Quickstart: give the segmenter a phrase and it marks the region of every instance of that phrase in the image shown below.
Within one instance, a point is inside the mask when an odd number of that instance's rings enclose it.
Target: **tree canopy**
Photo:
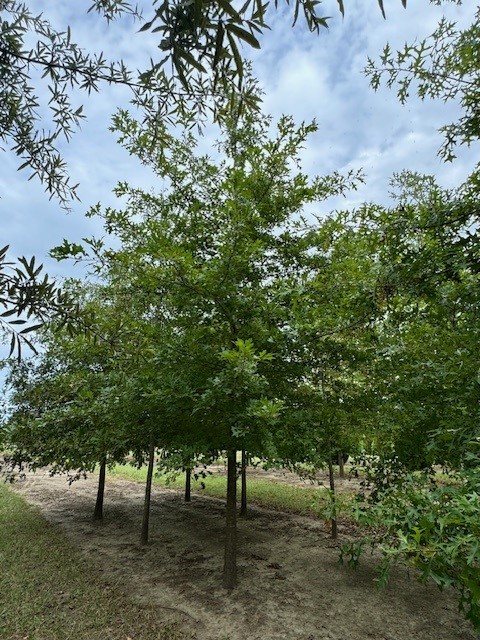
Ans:
[[[78,89],[87,93],[98,92],[103,84],[120,84],[130,88],[133,102],[150,122],[167,121],[181,115],[194,114],[198,124],[210,110],[217,119],[226,116],[234,103],[248,109],[256,109],[259,98],[256,86],[249,81],[240,45],[260,48],[259,35],[269,27],[267,18],[280,4],[269,6],[261,2],[249,2],[235,8],[229,0],[210,2],[152,2],[153,15],[145,22],[136,6],[125,0],[95,0],[88,10],[109,21],[127,16],[143,30],[158,34],[161,57],[152,56],[150,67],[136,71],[127,68],[124,62],[108,60],[101,52],[87,52],[77,45],[72,34],[76,25],[66,26],[65,31],[55,29],[44,14],[35,15],[25,2],[6,0],[0,8],[0,139],[19,157],[20,167],[41,181],[50,197],[55,197],[65,209],[77,195],[78,184],[72,184],[61,150],[62,141],[69,141],[85,115],[82,105],[75,104]],[[31,275],[27,272],[23,258],[16,263],[14,270],[7,274],[3,255],[0,276],[2,291],[11,293],[3,297],[3,327],[11,340],[12,349],[16,349],[26,338],[26,333],[15,333],[12,323],[25,323],[21,313],[27,311],[31,316],[41,304],[59,308],[52,289],[39,282],[40,270],[36,274],[35,287],[26,284]],[[293,25],[302,15],[309,30],[318,33],[321,27],[326,27],[328,19],[318,13],[318,3],[307,0],[296,0],[293,10]],[[344,3],[338,0],[338,8],[344,14]],[[380,9],[384,14],[383,1],[379,0]],[[4,318],[14,316],[7,324]]]

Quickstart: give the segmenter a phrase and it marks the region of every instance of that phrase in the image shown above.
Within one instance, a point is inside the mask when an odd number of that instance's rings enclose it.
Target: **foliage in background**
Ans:
[[[41,353],[37,358],[12,365],[7,383],[11,390],[10,402],[11,412],[1,430],[2,441],[8,449],[4,464],[11,474],[27,465],[33,469],[44,466],[51,466],[52,472],[69,471],[73,478],[93,469],[105,456],[109,461],[117,460],[136,447],[142,431],[132,413],[135,393],[132,389],[136,380],[130,378],[136,346],[126,324],[127,318],[119,315],[119,308],[107,303],[102,287],[71,282],[66,287],[68,294],[76,299],[82,313],[91,317],[88,333],[69,333],[61,323],[52,323],[41,331]],[[133,436],[132,424],[138,428]],[[127,404],[121,404],[126,395]]]
[[[313,516],[327,520],[332,516],[329,512],[330,500],[327,488],[312,481],[311,486],[295,486],[282,481],[264,479],[248,473],[247,477],[249,505],[255,505],[268,509]],[[197,477],[192,479],[192,491],[198,494],[224,499],[226,492],[226,477],[207,468],[205,474],[197,473]],[[128,465],[116,465],[109,470],[109,475],[137,482],[144,482],[146,477],[146,468],[139,468]],[[182,491],[185,484],[185,476],[163,471],[161,466],[154,479],[154,484]],[[347,518],[350,513],[350,506],[354,498],[353,493],[349,491],[338,495],[337,503],[338,517]]]
[[[464,184],[453,190],[441,189],[432,177],[403,172],[392,181],[396,205],[392,209],[367,204],[352,215],[352,224],[359,234],[367,237],[376,263],[376,297],[383,315],[376,327],[376,361],[371,373],[377,397],[377,421],[382,424],[383,444],[379,443],[386,455],[393,453],[410,469],[421,468],[435,462],[459,468],[465,461],[465,450],[461,443],[476,437],[479,414],[478,342],[480,337],[479,263],[480,247],[475,229],[478,222],[478,177],[475,172]],[[436,432],[434,449],[429,443]]]
[[[380,582],[385,581],[391,563],[400,560],[419,568],[421,579],[434,581],[441,589],[451,585],[458,591],[460,608],[476,628],[480,628],[479,464],[480,440],[479,418],[480,384],[478,364],[478,346],[480,329],[478,213],[478,176],[476,171],[461,187],[450,191],[440,188],[432,177],[404,172],[393,181],[397,206],[391,210],[367,204],[352,217],[358,233],[366,235],[375,249],[377,272],[377,296],[385,314],[377,326],[377,358],[372,373],[377,395],[377,419],[381,438],[367,467],[367,478],[355,517],[367,528],[367,541],[379,546],[385,556]],[[442,483],[431,470],[434,464],[443,464],[450,475],[448,484]],[[347,549],[353,565],[360,557],[364,541]]]

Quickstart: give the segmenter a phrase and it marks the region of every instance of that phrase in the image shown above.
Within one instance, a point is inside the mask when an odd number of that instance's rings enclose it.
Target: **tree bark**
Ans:
[[[97,493],[96,502],[93,517],[93,519],[99,521],[103,520],[103,512],[104,496],[105,488],[106,466],[106,457],[103,457],[101,460]]]
[[[149,522],[151,498],[151,493],[153,473],[155,452],[155,443],[152,437],[150,443],[147,476],[145,488],[145,494],[143,515],[140,542],[141,545],[147,545],[149,537]]]
[[[184,498],[185,502],[190,502],[191,500],[191,479],[192,469],[189,467],[185,469],[185,493]]]
[[[339,478],[344,479],[345,477],[344,462],[344,458],[343,451],[339,451],[338,454]]]
[[[241,456],[241,499],[240,516],[246,517],[247,513],[247,486],[246,477],[247,457],[246,453],[244,449],[242,449]]]
[[[236,466],[236,449],[232,449],[228,451],[227,464],[227,493],[226,516],[226,527],[225,548],[223,578],[223,587],[230,590],[236,586],[237,576],[236,554],[237,550],[237,505]]]
[[[331,539],[337,539],[338,537],[337,521],[336,502],[335,485],[334,478],[333,465],[331,459],[329,461],[329,480],[331,495],[332,506],[331,529]]]

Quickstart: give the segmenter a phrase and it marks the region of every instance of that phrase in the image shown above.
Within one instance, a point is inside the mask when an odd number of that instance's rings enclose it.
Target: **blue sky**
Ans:
[[[286,9],[270,16],[272,29],[261,38],[262,50],[253,55],[254,71],[265,91],[264,110],[277,118],[283,113],[292,115],[296,121],[317,119],[319,130],[311,139],[304,153],[304,168],[314,175],[363,168],[367,185],[347,197],[326,202],[322,210],[351,207],[364,201],[388,202],[388,182],[393,173],[406,169],[435,174],[443,186],[454,186],[463,180],[478,160],[478,148],[462,149],[454,164],[444,165],[436,155],[441,142],[438,127],[455,119],[458,110],[455,105],[429,101],[423,103],[413,97],[405,107],[399,104],[393,91],[383,88],[376,93],[371,90],[362,72],[368,56],[378,58],[387,40],[393,48],[430,34],[443,14],[466,25],[475,11],[475,2],[470,1],[461,7],[449,4],[442,7],[432,6],[428,0],[409,0],[407,11],[403,9],[400,0],[384,0],[388,20],[383,20],[375,0],[345,0],[346,14],[343,21],[334,0],[325,0],[322,6],[324,13],[332,16],[329,30],[321,30],[319,37],[299,27],[291,28],[291,18]],[[71,213],[66,214],[54,200],[50,200],[36,180],[27,181],[28,173],[16,171],[19,162],[12,153],[3,152],[0,176],[0,231],[3,244],[10,243],[12,255],[34,255],[45,264],[52,275],[77,275],[70,265],[47,259],[48,250],[66,238],[78,242],[84,236],[102,233],[97,221],[85,218],[84,214],[94,203],[115,204],[112,188],[120,179],[147,188],[155,188],[155,178],[115,142],[115,136],[107,131],[111,116],[118,106],[128,107],[129,94],[126,89],[104,87],[101,92],[90,97],[79,93],[78,102],[83,103],[87,119],[65,150],[73,183],[80,182],[81,203],[75,203]],[[33,0],[27,4],[36,12],[43,12],[56,28],[71,26],[73,40],[90,51],[103,51],[107,58],[122,58],[131,68],[144,68],[149,57],[157,54],[155,36],[136,33],[138,26],[127,20],[108,25],[96,14],[85,15],[90,1],[73,3],[69,0]],[[215,133],[208,129],[201,147],[206,150]]]

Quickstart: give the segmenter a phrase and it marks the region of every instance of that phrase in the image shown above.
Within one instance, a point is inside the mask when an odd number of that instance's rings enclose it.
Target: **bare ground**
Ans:
[[[374,582],[378,559],[367,555],[357,572],[338,564],[338,547],[329,538],[323,522],[316,519],[252,508],[248,518],[239,521],[239,587],[229,594],[221,586],[224,532],[224,504],[218,500],[196,495],[188,505],[175,490],[154,487],[152,495],[151,544],[145,548],[138,544],[143,502],[143,486],[119,479],[107,481],[104,522],[100,524],[91,521],[96,491],[96,476],[69,485],[64,477],[49,477],[47,473],[37,472],[14,485],[15,490],[41,509],[48,520],[60,526],[74,543],[104,575],[109,583],[116,585],[138,603],[157,608],[159,617],[181,621],[186,639],[205,640],[471,640],[477,637],[458,612],[454,594],[439,592],[435,587],[422,585],[402,567],[395,568],[386,591],[378,591]],[[340,538],[345,540],[345,531],[340,530]]]

